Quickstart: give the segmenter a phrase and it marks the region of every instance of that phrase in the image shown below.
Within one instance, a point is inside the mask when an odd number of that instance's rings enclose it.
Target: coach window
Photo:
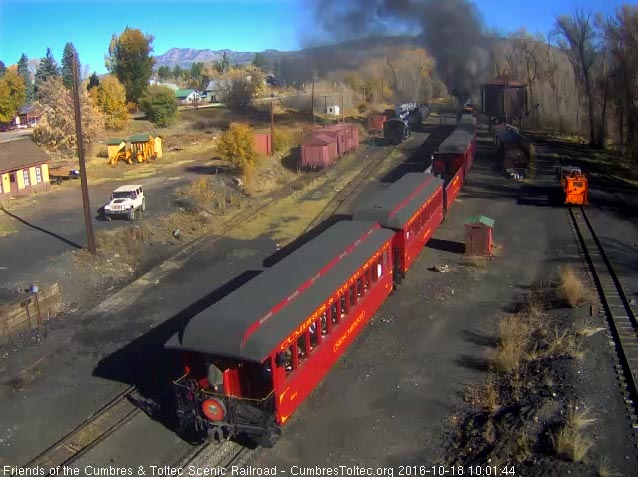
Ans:
[[[329,331],[328,325],[329,321],[328,316],[329,310],[327,310],[321,317],[319,322],[320,326],[321,336],[326,335]],[[318,342],[321,343],[321,337]]]
[[[334,303],[331,308],[331,318],[329,326],[330,331],[333,329],[331,328],[335,326],[339,323],[340,311],[340,303],[338,299],[337,302]]]
[[[371,265],[371,275],[372,281],[373,283],[377,281],[378,279],[378,271],[377,262],[375,259]]]
[[[311,324],[309,328],[309,348],[311,352],[320,344],[321,336],[321,331],[319,320],[317,320]]]
[[[348,313],[348,308],[347,304],[346,295],[345,293],[340,296],[340,316],[343,317]]]
[[[283,364],[284,367],[286,372],[286,376],[293,372],[294,367],[293,352],[292,346],[288,347],[285,351],[281,353]]]
[[[370,289],[371,283],[371,277],[370,268],[366,268],[364,272],[364,287],[366,291]]]
[[[298,364],[300,364],[305,360],[307,356],[307,352],[306,333],[303,334],[303,335],[299,337],[296,344],[297,344],[297,348]]]
[[[355,288],[356,282],[349,287],[349,301],[350,307],[352,307],[356,306],[357,302],[357,296]]]
[[[383,268],[382,261],[382,257],[380,256],[377,261],[377,272],[378,278],[381,278],[383,274]]]

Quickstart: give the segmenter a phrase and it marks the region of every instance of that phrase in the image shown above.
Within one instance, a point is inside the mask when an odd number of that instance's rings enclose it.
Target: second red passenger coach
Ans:
[[[373,198],[353,215],[353,220],[374,220],[379,222],[382,226],[397,231],[393,240],[393,262],[396,280],[405,274],[416,259],[421,250],[437,229],[443,219],[443,187],[444,181],[430,174],[420,173],[408,173]]]

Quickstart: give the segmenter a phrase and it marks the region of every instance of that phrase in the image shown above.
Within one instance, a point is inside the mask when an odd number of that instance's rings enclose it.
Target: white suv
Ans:
[[[140,210],[145,212],[145,199],[143,189],[141,185],[124,185],[114,190],[111,196],[110,202],[103,207],[103,214],[108,221],[113,216],[121,216],[125,215],[130,220],[135,220],[137,215],[136,211]]]

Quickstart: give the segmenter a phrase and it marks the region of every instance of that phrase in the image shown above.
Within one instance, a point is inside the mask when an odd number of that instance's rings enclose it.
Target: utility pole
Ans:
[[[275,149],[274,144],[275,137],[274,136],[274,97],[272,97],[271,100],[271,106],[270,110],[271,116],[270,120],[271,122],[270,126],[271,134],[271,156],[274,156]]]
[[[315,87],[315,83],[314,72],[313,74],[312,83],[311,102],[311,112],[312,116],[313,124],[315,123],[314,106],[314,97]]]
[[[77,53],[73,55],[73,93],[75,116],[76,132],[78,147],[79,164],[84,213],[85,223],[89,253],[96,254],[96,245],[92,223],[85,163],[84,148],[81,120],[81,111],[79,89],[79,77]]]

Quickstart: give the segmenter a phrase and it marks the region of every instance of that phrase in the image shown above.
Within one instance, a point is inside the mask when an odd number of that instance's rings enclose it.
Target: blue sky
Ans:
[[[221,49],[226,48],[243,51],[258,51],[271,48],[282,50],[298,49],[301,45],[298,18],[308,14],[304,0],[201,0],[178,2],[163,0],[136,0],[107,2],[88,0],[0,0],[0,59],[8,65],[16,62],[23,52],[31,59],[42,57],[49,46],[59,63],[66,41],[72,41],[80,53],[80,61],[99,73],[105,72],[104,59],[112,33],[119,34],[128,25],[156,37],[153,44],[155,54],[162,54],[172,47]],[[523,25],[531,32],[547,32],[551,29],[556,15],[571,12],[577,7],[611,14],[617,6],[627,2],[619,0],[537,0],[530,1],[475,0],[487,26],[497,28],[502,31],[512,31]]]

